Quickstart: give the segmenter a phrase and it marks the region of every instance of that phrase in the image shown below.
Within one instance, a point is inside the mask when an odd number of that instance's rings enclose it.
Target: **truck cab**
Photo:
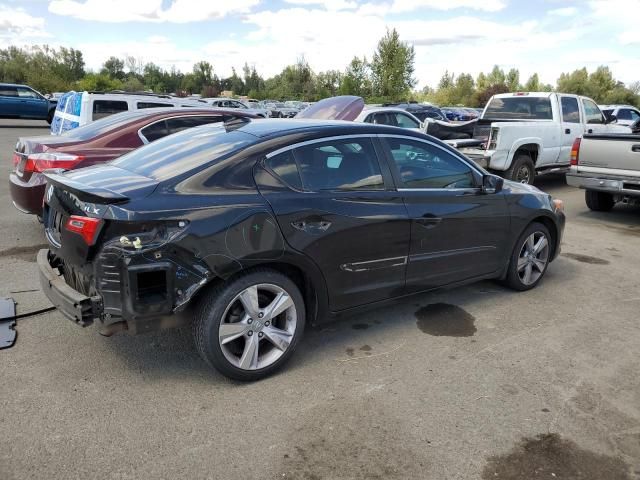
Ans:
[[[571,148],[575,139],[585,134],[614,133],[630,133],[630,128],[609,122],[592,98],[577,95],[547,92],[518,92],[514,93],[495,95],[490,99],[474,129],[474,138],[482,141],[481,148],[461,148],[461,152],[482,166],[510,180],[531,184],[538,172],[569,168]]]

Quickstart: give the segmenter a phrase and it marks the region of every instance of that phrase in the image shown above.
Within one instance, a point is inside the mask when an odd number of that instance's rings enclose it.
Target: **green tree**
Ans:
[[[105,74],[112,78],[120,80],[124,80],[125,76],[124,67],[124,60],[118,58],[114,56],[110,56],[104,63],[100,73]]]
[[[487,76],[487,82],[488,86],[502,85],[506,85],[506,76],[503,70],[497,65],[495,65],[492,70]]]
[[[416,82],[413,76],[414,72],[415,51],[413,47],[401,41],[396,29],[388,30],[386,34],[378,43],[377,49],[372,58],[371,67],[375,95],[387,100],[401,100],[407,98]]]
[[[339,92],[343,95],[354,95],[364,97],[371,96],[371,74],[368,62],[364,56],[361,60],[359,57],[354,57],[346,69],[341,81]]]
[[[520,75],[518,69],[512,68],[506,75],[505,81],[508,88],[510,92],[515,92],[520,90]]]
[[[81,80],[77,82],[76,89],[82,91],[102,91],[119,90],[123,88],[123,84],[120,80],[112,78],[105,74],[99,73],[87,73]]]

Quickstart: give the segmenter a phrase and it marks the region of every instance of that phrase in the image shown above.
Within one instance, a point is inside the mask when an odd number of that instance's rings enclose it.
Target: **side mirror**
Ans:
[[[493,194],[498,193],[502,190],[504,183],[504,179],[498,176],[490,174],[483,175],[482,184],[482,192],[486,194]]]

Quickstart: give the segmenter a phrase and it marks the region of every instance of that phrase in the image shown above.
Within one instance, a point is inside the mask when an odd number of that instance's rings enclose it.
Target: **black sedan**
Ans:
[[[38,252],[42,288],[61,313],[83,326],[96,322],[105,335],[124,330],[134,334],[191,322],[198,351],[207,362],[229,377],[251,381],[272,373],[290,359],[307,323],[321,323],[340,313],[436,288],[486,279],[498,279],[518,291],[536,287],[559,250],[564,224],[562,202],[530,186],[509,182],[490,174],[439,140],[417,132],[379,125],[313,120],[237,120],[226,124],[198,127],[161,139],[107,164],[66,172],[49,172],[43,215],[50,249]]]

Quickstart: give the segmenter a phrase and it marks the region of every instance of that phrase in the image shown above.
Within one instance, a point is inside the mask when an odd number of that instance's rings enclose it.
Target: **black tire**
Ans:
[[[50,110],[47,116],[46,122],[47,121],[50,126],[52,123],[55,112],[55,110],[51,109],[53,110]]]
[[[503,283],[510,288],[519,291],[525,291],[534,288],[542,279],[548,267],[552,255],[554,240],[546,226],[540,223],[534,222],[529,225],[522,233],[518,239],[512,252],[506,277]],[[544,235],[548,242],[548,247],[546,263],[542,271],[536,280],[529,284],[524,283],[520,276],[518,269],[518,262],[521,253],[525,245],[526,240],[532,235],[538,233]]]
[[[283,118],[284,116],[282,112],[279,112],[278,114],[278,118]]]
[[[285,364],[293,353],[304,331],[305,325],[305,307],[303,297],[295,283],[288,277],[274,270],[260,268],[239,275],[233,279],[214,287],[204,294],[197,307],[193,325],[193,331],[196,348],[205,362],[227,377],[237,380],[246,381],[255,381],[271,375]],[[238,294],[247,288],[258,284],[273,284],[285,290],[290,296],[294,304],[297,317],[295,331],[288,347],[276,361],[264,368],[249,370],[240,368],[234,365],[226,358],[219,341],[219,330],[223,315],[229,305]]]
[[[585,190],[585,201],[588,208],[593,211],[599,211],[604,212],[609,211],[615,206],[615,201],[613,195],[605,192],[594,191],[590,190]]]
[[[510,168],[504,172],[504,177],[511,180],[521,183],[533,184],[536,172],[534,163],[530,156],[526,153],[516,153]]]

